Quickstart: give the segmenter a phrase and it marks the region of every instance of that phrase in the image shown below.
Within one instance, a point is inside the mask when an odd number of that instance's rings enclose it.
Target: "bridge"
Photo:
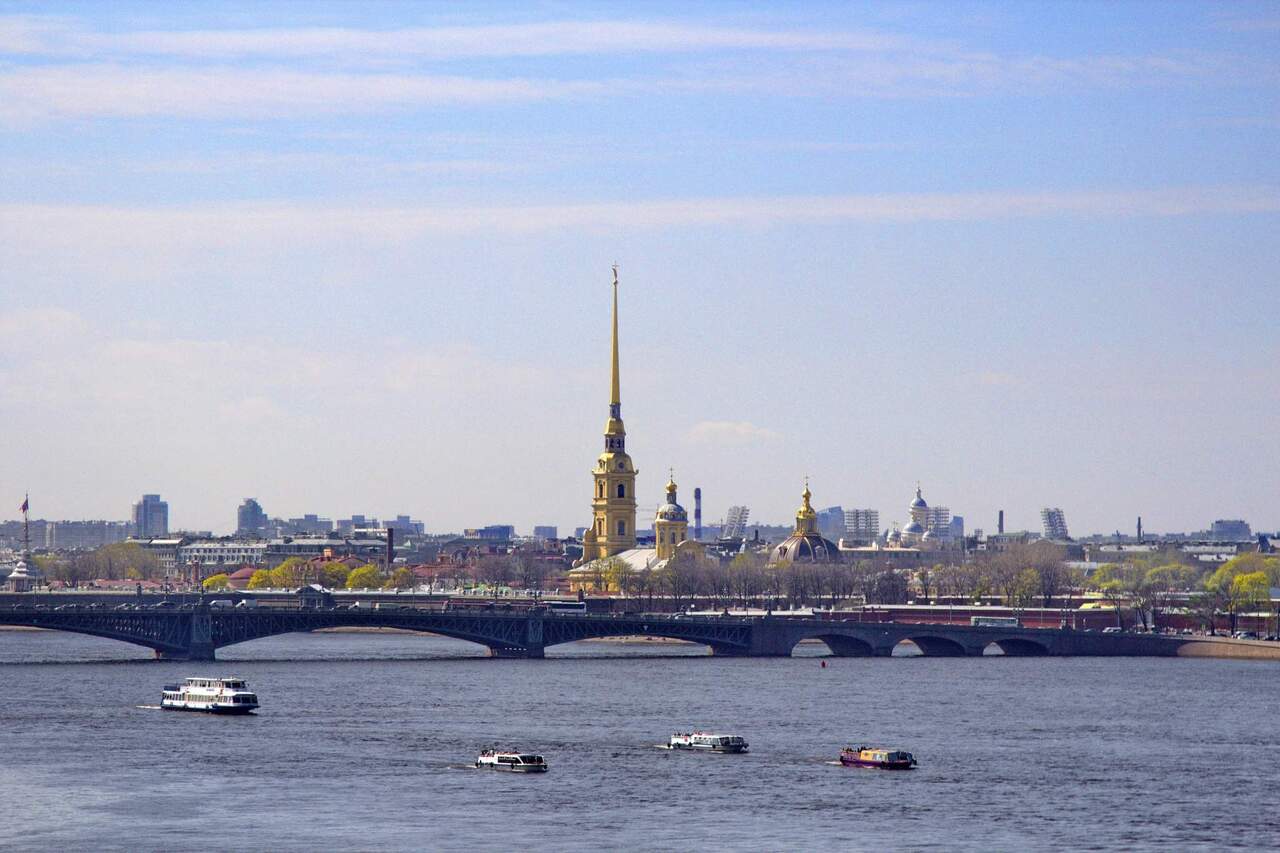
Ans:
[[[575,641],[624,636],[660,637],[707,645],[716,656],[785,657],[803,640],[823,641],[836,657],[889,656],[900,642],[912,641],[925,656],[978,656],[993,644],[1009,656],[1176,656],[1187,638],[1132,634],[1107,634],[1072,630],[841,621],[808,618],[564,613],[538,609],[509,611],[427,609],[408,606],[395,609],[347,609],[298,607],[214,608],[203,605],[116,609],[73,604],[53,609],[36,604],[0,608],[0,624],[73,632],[136,644],[154,649],[157,658],[212,661],[218,648],[275,635],[343,627],[390,628],[441,635],[485,645],[496,658],[543,658],[546,648]]]

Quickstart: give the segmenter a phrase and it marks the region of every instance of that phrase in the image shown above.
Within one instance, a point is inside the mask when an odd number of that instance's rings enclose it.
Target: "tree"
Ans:
[[[416,584],[416,578],[411,569],[406,566],[400,566],[395,569],[384,585],[384,588],[401,590],[412,589]]]
[[[327,588],[333,589],[345,587],[347,579],[351,569],[347,564],[339,561],[330,561],[319,564],[314,570],[316,582]]]
[[[312,581],[307,560],[301,557],[288,557],[269,572],[273,587],[286,589],[300,587]]]
[[[255,590],[271,588],[273,586],[271,572],[268,570],[260,569],[252,573],[247,587],[250,590]]]
[[[476,567],[476,577],[493,588],[509,586],[515,574],[513,562],[509,556],[503,555],[486,555],[479,560]]]
[[[1238,613],[1249,606],[1269,597],[1269,582],[1266,570],[1247,571],[1258,564],[1237,557],[1221,566],[1206,579],[1205,586],[1208,593],[1215,599],[1217,607],[1227,613],[1229,621],[1229,630],[1235,633]]]
[[[728,565],[727,570],[734,596],[744,604],[760,596],[764,591],[766,584],[764,573],[764,556],[758,553],[745,551],[734,556]]]
[[[635,572],[627,562],[617,557],[609,557],[603,568],[603,578],[606,585],[605,590],[615,590],[623,597],[628,596],[634,583]]]
[[[1117,627],[1124,629],[1123,609],[1131,600],[1146,574],[1141,567],[1131,562],[1108,563],[1097,568],[1089,580],[1090,587],[1101,593],[1106,601],[1114,607],[1117,619]],[[1145,615],[1139,607],[1141,619],[1146,623]]]
[[[347,589],[376,589],[382,587],[386,580],[377,565],[370,564],[354,568],[348,575],[346,585]]]
[[[202,585],[203,591],[219,591],[229,589],[229,576],[225,573],[219,573],[210,576],[203,581]]]

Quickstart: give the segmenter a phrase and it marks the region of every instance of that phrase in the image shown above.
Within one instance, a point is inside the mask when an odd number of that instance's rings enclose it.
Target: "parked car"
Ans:
[[[1102,633],[1110,634],[1121,633],[1122,629],[1116,626],[1110,626],[1103,629]]]

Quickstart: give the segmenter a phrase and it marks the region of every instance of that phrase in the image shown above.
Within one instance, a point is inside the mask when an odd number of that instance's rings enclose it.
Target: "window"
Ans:
[[[625,536],[625,530],[626,526],[625,521],[619,520],[617,523],[617,536]]]
[[[600,481],[598,484],[598,497],[604,498],[604,481]]]
[[[625,498],[626,494],[625,495],[626,489],[625,484],[621,483],[617,483],[617,498]]]

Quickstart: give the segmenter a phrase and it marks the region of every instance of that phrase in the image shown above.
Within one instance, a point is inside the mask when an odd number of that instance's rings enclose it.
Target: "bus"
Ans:
[[[987,616],[971,616],[970,621],[971,626],[978,627],[1003,627],[1014,628],[1021,627],[1020,620],[1017,616]]]
[[[543,601],[548,610],[555,612],[586,613],[586,601]]]

